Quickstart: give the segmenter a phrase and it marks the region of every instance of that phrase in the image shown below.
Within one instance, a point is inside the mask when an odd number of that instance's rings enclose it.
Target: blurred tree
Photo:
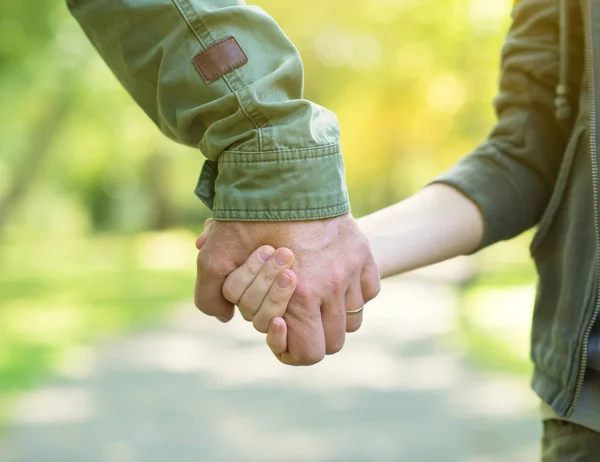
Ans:
[[[175,215],[174,210],[176,208],[171,199],[168,191],[169,187],[165,175],[169,167],[169,158],[157,150],[152,153],[146,161],[145,176],[147,183],[147,189],[149,193],[150,207],[150,216],[152,229],[160,230],[167,229],[173,225],[173,220]]]
[[[67,102],[64,92],[59,92],[56,98],[45,106],[45,112],[33,126],[33,131],[37,135],[30,139],[20,158],[20,162],[16,165],[11,185],[0,199],[0,246],[2,241],[2,232],[11,214],[34,181],[44,159],[49,152],[56,132],[64,120],[67,112]]]

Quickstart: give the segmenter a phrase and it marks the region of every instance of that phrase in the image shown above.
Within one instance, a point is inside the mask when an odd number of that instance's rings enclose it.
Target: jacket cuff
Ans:
[[[293,221],[323,219],[338,216],[350,212],[343,160],[339,143],[317,147],[279,151],[248,152],[240,151],[224,151],[217,162],[207,161],[204,166],[194,193],[213,211],[213,216],[216,220],[231,221]]]
[[[484,235],[481,244],[473,253],[500,241],[512,238],[526,227],[521,221],[524,215],[522,211],[523,206],[521,198],[516,188],[507,176],[502,174],[497,168],[488,167],[485,163],[472,163],[463,161],[433,180],[430,184],[441,183],[455,188],[478,206],[482,214],[484,222]]]

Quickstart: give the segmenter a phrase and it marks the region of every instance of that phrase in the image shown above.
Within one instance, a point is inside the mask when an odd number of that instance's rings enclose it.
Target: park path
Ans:
[[[74,350],[60,375],[48,381],[48,385],[27,395],[17,404],[10,427],[0,442],[0,462],[392,462],[532,462],[538,458],[539,425],[536,416],[536,400],[524,378],[478,372],[469,366],[453,340],[457,321],[457,290],[446,282],[434,282],[418,275],[385,281],[380,297],[367,306],[363,329],[348,337],[344,351],[311,368],[285,368],[270,357],[263,339],[238,318],[226,326],[199,315],[189,302],[177,308],[171,321],[152,330],[132,333],[90,350]]]

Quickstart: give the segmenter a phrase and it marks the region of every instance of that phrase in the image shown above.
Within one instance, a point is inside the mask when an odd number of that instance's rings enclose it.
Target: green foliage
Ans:
[[[129,329],[154,323],[165,315],[176,300],[189,300],[194,279],[194,236],[190,232],[172,232],[135,235],[98,235],[93,238],[36,240],[24,239],[13,240],[2,248],[2,269],[0,275],[0,409],[5,408],[6,401],[17,392],[39,384],[46,374],[61,369],[66,351],[74,346],[96,342]]]

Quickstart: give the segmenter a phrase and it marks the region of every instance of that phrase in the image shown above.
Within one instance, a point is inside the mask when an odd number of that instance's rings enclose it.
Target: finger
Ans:
[[[195,285],[194,300],[196,306],[199,310],[208,315],[217,317],[221,322],[227,322],[232,319],[234,312],[234,308],[233,304],[226,300],[222,294],[222,287],[227,273],[212,257],[211,253],[206,251],[206,249],[200,249],[197,260],[197,276]]]
[[[223,285],[223,296],[229,301],[234,304],[238,304],[242,296],[260,272],[263,267],[276,250],[270,246],[262,246],[250,255],[243,265],[238,268],[228,276]]]
[[[277,317],[283,317],[287,309],[288,304],[293,294],[296,287],[297,279],[296,275],[291,269],[286,269],[277,276],[276,280],[272,285],[266,297],[252,321],[256,330],[262,333],[267,333],[271,320]]]
[[[196,238],[195,245],[198,250],[200,250],[206,241],[208,236],[204,234],[204,232],[201,234]]]
[[[251,321],[260,308],[276,278],[283,269],[287,269],[291,267],[294,260],[294,253],[289,249],[283,247],[276,250],[274,254],[262,268],[250,285],[244,292],[237,304],[240,311],[245,320]]]
[[[214,221],[212,218],[207,218],[209,219],[205,220],[203,232],[196,238],[196,240],[195,244],[197,249],[200,250],[208,238],[210,232],[210,228],[212,225]]]
[[[345,307],[346,313],[346,332],[349,333],[356,332],[361,327],[363,319],[363,312],[351,314],[347,312],[357,310],[364,306],[361,290],[358,288],[351,287],[346,295]]]
[[[269,347],[273,353],[279,358],[287,351],[287,326],[284,320],[280,317],[276,317],[271,320],[267,334],[266,340]]]
[[[297,273],[298,278],[295,291],[288,305],[287,311],[283,317],[286,323],[288,332],[287,339],[288,350],[277,358],[283,363],[295,366],[306,366],[318,363],[326,356],[325,339],[321,311],[321,299],[314,295],[307,280],[308,278],[306,274]]]
[[[346,331],[345,296],[339,295],[324,301],[321,311],[323,327],[325,337],[326,355],[334,354],[340,351],[344,344]]]
[[[360,279],[363,303],[366,303],[376,297],[380,291],[380,276],[379,271],[372,254],[362,270]]]

